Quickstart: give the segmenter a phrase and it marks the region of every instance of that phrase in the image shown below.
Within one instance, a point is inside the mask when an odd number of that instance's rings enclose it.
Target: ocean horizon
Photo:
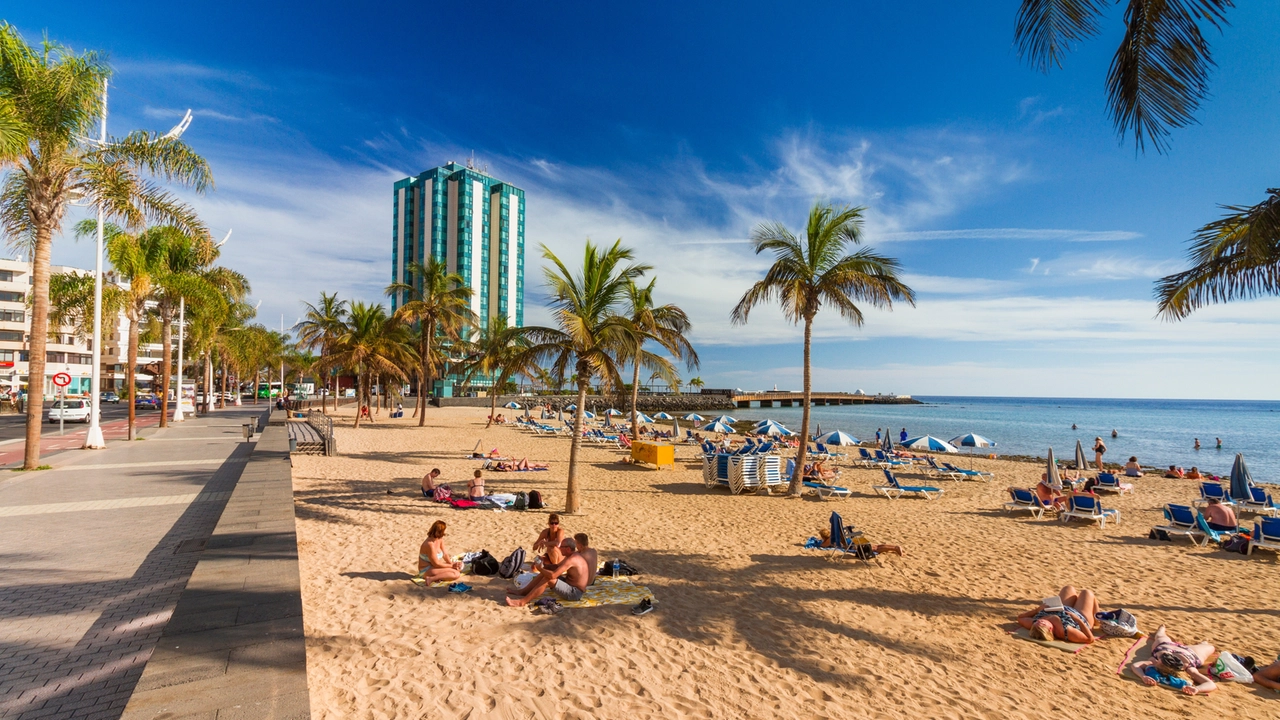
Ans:
[[[1165,468],[1172,464],[1188,469],[1194,466],[1207,474],[1228,475],[1236,453],[1243,453],[1256,482],[1280,483],[1280,401],[959,396],[914,396],[921,404],[889,405],[813,406],[810,424],[820,424],[824,432],[840,429],[864,441],[874,438],[877,429],[889,428],[895,441],[904,426],[911,437],[928,434],[946,440],[972,432],[994,441],[996,448],[961,450],[978,454],[1045,456],[1051,447],[1059,461],[1072,462],[1077,439],[1091,464],[1094,437],[1102,437],[1107,445],[1106,462],[1122,463],[1134,455],[1142,465]],[[798,432],[802,408],[773,407],[730,410],[731,415],[744,421],[771,418]],[[1216,438],[1222,438],[1222,449],[1217,448]],[[1202,449],[1193,449],[1198,437]]]

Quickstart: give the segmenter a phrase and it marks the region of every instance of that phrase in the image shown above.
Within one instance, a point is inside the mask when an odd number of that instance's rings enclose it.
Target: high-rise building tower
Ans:
[[[523,326],[524,216],[524,191],[473,168],[450,162],[444,165],[394,183],[392,262],[392,282],[413,282],[414,278],[405,269],[410,261],[424,262],[429,257],[445,262],[449,272],[457,272],[473,290],[471,309],[480,319],[482,327],[487,327],[490,317],[504,316],[512,327]],[[409,298],[403,292],[391,298],[393,309],[403,305]]]

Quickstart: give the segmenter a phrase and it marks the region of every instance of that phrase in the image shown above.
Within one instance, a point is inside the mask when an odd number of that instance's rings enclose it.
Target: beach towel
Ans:
[[[1037,639],[1032,637],[1026,628],[1019,627],[1016,631],[1011,631],[1010,634],[1014,637],[1041,645],[1072,653],[1078,653],[1089,645],[1086,644],[1076,643],[1055,640],[1049,641]]]
[[[469,509],[478,507],[477,503],[468,499],[463,498],[461,499],[450,499],[449,504],[456,509]]]
[[[632,583],[629,579],[623,578],[614,579],[606,576],[598,576],[594,584],[587,587],[581,599],[576,601],[559,601],[562,606],[568,608],[585,608],[609,605],[634,605],[646,598],[653,600],[654,596],[647,586],[639,586]]]

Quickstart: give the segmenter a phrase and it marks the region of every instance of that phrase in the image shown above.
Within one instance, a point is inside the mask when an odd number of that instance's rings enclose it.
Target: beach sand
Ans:
[[[429,409],[425,429],[412,417],[352,429],[349,413],[337,423],[338,457],[293,457],[312,713],[317,718],[807,718],[1280,717],[1280,693],[1229,683],[1208,697],[1189,698],[1115,673],[1133,640],[1108,638],[1074,655],[1010,637],[1012,618],[1067,583],[1096,590],[1104,609],[1127,608],[1147,633],[1164,623],[1177,640],[1210,642],[1266,663],[1280,651],[1280,565],[1272,552],[1256,558],[1146,539],[1163,503],[1191,501],[1196,482],[1144,477],[1132,495],[1104,500],[1123,514],[1119,527],[1032,519],[1003,511],[1007,485],[1033,486],[1042,466],[975,457],[964,462],[998,474],[992,483],[928,480],[947,491],[940,500],[886,499],[871,494],[879,471],[844,468],[840,483],[855,491],[847,501],[740,495],[704,487],[694,447],[679,447],[676,469],[652,470],[621,463],[622,451],[584,444],[580,473],[583,513],[563,519],[568,532],[588,532],[603,558],[621,557],[645,571],[635,579],[653,590],[658,607],[645,617],[632,616],[627,606],[569,609],[550,617],[501,605],[506,582],[498,578],[465,578],[476,589],[462,596],[411,584],[418,549],[432,521],[445,519],[450,552],[487,549],[500,559],[519,545],[528,550],[551,512],[563,509],[569,439],[531,435],[510,427],[485,428],[482,408]],[[458,489],[481,462],[463,458],[477,442],[511,456],[550,463],[550,472],[485,475],[490,491],[541,490],[549,508],[529,512],[457,511],[422,499],[419,479],[434,466]],[[881,557],[882,565],[828,560],[799,546],[827,522],[833,509],[877,543],[902,544],[908,557]],[[904,472],[904,484],[925,479]]]

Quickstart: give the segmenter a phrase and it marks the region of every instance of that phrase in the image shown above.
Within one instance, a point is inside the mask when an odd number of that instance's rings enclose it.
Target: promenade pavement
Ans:
[[[200,542],[212,533],[253,446],[243,441],[242,424],[256,421],[267,408],[247,406],[222,410],[163,429],[145,428],[139,441],[125,442],[119,428],[108,429],[106,450],[53,452],[45,459],[54,469],[22,473],[0,470],[0,718],[119,718],[199,557]]]

